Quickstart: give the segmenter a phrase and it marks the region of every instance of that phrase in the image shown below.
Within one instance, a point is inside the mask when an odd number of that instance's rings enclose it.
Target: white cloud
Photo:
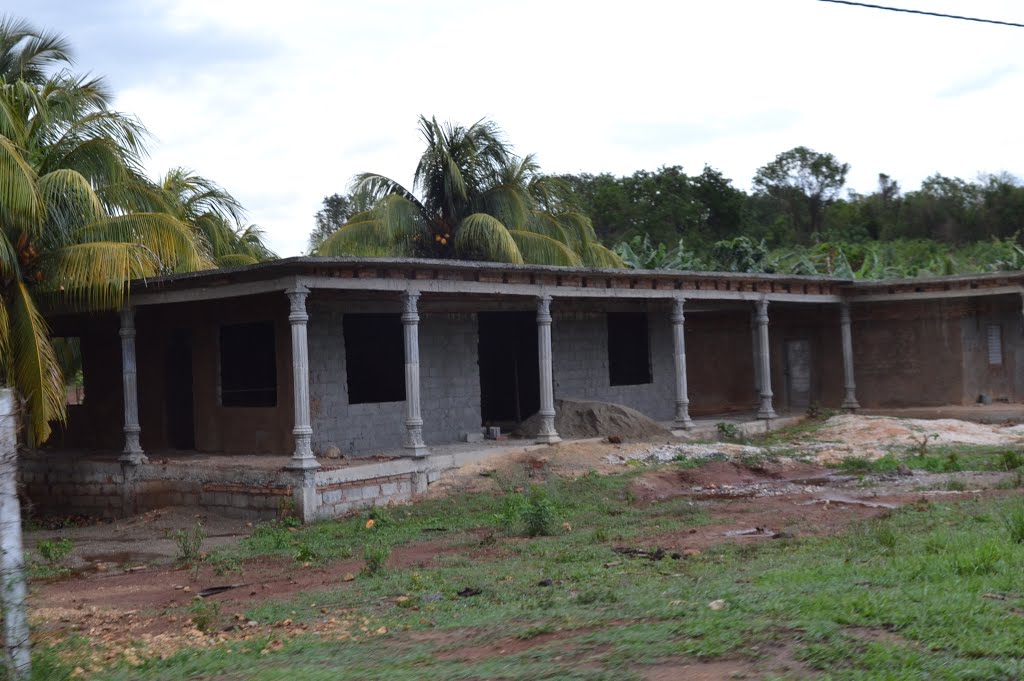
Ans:
[[[420,148],[415,119],[420,113],[468,123],[487,115],[501,125],[520,152],[535,152],[547,171],[624,173],[678,164],[695,173],[707,162],[746,188],[754,171],[781,151],[802,144],[833,153],[853,166],[851,185],[862,192],[872,189],[878,172],[887,172],[911,188],[932,172],[972,177],[979,171],[1023,172],[1017,102],[1024,80],[1021,30],[863,9],[806,0],[720,0],[716,2],[438,2],[260,2],[177,0],[140,8],[124,2],[93,3],[76,15],[57,3],[17,0],[9,11],[65,32],[80,48],[80,67],[102,66],[119,92],[119,107],[137,114],[158,138],[149,167],[154,176],[175,165],[186,165],[222,184],[244,202],[282,256],[301,252],[322,196],[344,190],[352,174],[369,169],[408,183]],[[1023,21],[1024,11],[1016,1],[991,0],[968,3],[973,15]],[[965,14],[967,4],[953,0],[903,0],[899,5]]]

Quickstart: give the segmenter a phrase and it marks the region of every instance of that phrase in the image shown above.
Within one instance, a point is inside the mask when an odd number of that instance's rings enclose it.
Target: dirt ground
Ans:
[[[41,539],[68,535],[75,543],[72,578],[33,585],[30,604],[35,631],[42,640],[57,640],[73,631],[98,642],[95,662],[136,655],[128,641],[141,642],[149,654],[170,654],[180,649],[215,645],[228,639],[270,638],[272,642],[315,631],[324,638],[356,639],[388,633],[380,627],[324,603],[321,611],[326,617],[309,624],[248,622],[242,613],[265,601],[337,589],[348,573],[358,573],[363,561],[357,558],[323,567],[297,565],[294,560],[265,560],[245,564],[244,583],[217,596],[222,613],[237,613],[239,628],[212,636],[199,633],[183,613],[201,588],[226,583],[205,565],[195,575],[171,565],[176,548],[172,532],[201,520],[208,534],[207,549],[231,544],[251,532],[251,524],[181,508],[156,511],[115,523],[31,531],[25,536],[30,550]],[[856,521],[889,513],[895,507],[926,504],[935,497],[1001,494],[993,489],[1006,474],[957,472],[962,490],[946,490],[949,475],[920,473],[878,479],[870,486],[851,476],[838,475],[815,462],[784,457],[760,462],[741,458],[750,452],[741,448],[724,460],[719,457],[689,468],[652,467],[635,478],[629,490],[640,504],[683,496],[702,506],[712,522],[682,532],[644,536],[636,545],[686,554],[725,542],[752,543],[783,537],[836,534]],[[605,473],[622,472],[630,460],[653,458],[650,452],[688,452],[687,447],[704,447],[719,453],[737,445],[694,445],[664,440],[615,444],[602,441],[568,442],[541,451],[491,458],[448,474],[428,491],[431,497],[478,491],[493,491],[518,478],[553,475],[574,477],[594,470]],[[839,416],[829,420],[822,429],[793,444],[818,453],[839,451],[869,456],[912,444],[915,435],[937,433],[933,441],[1016,444],[1024,442],[1024,431],[1019,427],[984,426],[956,421],[911,422],[877,417]],[[648,669],[648,678],[727,679],[738,673],[776,673],[797,668],[783,649],[754,671],[739,662],[719,661],[697,664],[691,660],[669,661]],[[472,547],[443,536],[394,548],[389,562],[396,567],[426,565],[437,555],[456,551],[472,560],[485,558],[493,548]],[[455,649],[454,656],[504,655],[507,648],[544,642],[541,636],[528,642],[498,640],[481,650]],[[394,632],[388,645],[398,645],[410,633]]]

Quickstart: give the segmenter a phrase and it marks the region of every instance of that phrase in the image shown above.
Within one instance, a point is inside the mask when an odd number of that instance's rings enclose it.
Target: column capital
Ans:
[[[419,321],[418,306],[418,301],[421,295],[419,291],[408,290],[402,293],[401,297],[403,308],[402,321],[407,324],[417,323]]]
[[[546,294],[537,297],[537,322],[543,324],[551,324],[552,318],[550,311],[550,306],[553,300],[551,295]]]
[[[763,298],[755,302],[755,307],[756,313],[755,318],[758,323],[763,324],[767,324],[769,319],[768,316],[768,307],[769,303],[767,299]]]
[[[671,318],[672,323],[677,324],[683,324],[685,321],[685,307],[686,299],[683,297],[678,297],[673,299]]]
[[[308,321],[308,315],[306,309],[306,299],[310,292],[309,288],[303,285],[297,285],[293,287],[285,290],[290,302],[290,313],[288,318],[291,323],[304,323]]]

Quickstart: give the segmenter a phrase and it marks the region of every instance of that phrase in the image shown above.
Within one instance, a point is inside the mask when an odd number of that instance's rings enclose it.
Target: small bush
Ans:
[[[511,492],[505,496],[502,506],[502,510],[494,516],[495,523],[504,531],[508,533],[513,533],[517,531],[521,522],[527,504],[525,496],[520,492]]]
[[[37,551],[50,568],[58,568],[70,554],[74,547],[73,542],[68,538],[65,537],[54,540],[41,540],[37,545]]]
[[[943,463],[943,468],[944,472],[958,472],[963,470],[963,466],[960,460],[959,454],[955,451],[951,451],[947,455]]]
[[[196,566],[202,561],[202,547],[206,534],[201,522],[197,521],[193,527],[188,529],[180,529],[173,534],[177,547],[176,559],[178,563],[191,566]]]
[[[1000,469],[1006,471],[1013,471],[1021,468],[1024,464],[1024,458],[1021,453],[1015,450],[1006,450],[1000,454],[997,466]]]
[[[527,493],[517,492],[506,495],[501,512],[495,514],[494,518],[497,525],[507,533],[522,533],[531,537],[553,535],[557,525],[555,505],[546,487],[541,485],[532,485]]]
[[[1011,541],[1020,544],[1024,544],[1024,503],[1018,503],[1006,516],[1004,521]]]
[[[553,534],[556,524],[554,504],[550,498],[545,488],[540,486],[532,486],[527,497],[527,503],[523,513],[523,519],[526,534],[531,537],[540,536],[548,536]]]
[[[740,436],[740,432],[736,424],[729,422],[723,422],[725,421],[716,423],[717,431],[721,439],[733,441],[734,440],[738,440]]]
[[[189,611],[193,626],[198,630],[205,633],[209,632],[215,625],[219,615],[220,605],[218,602],[205,599],[197,596],[190,607]]]
[[[937,440],[940,435],[933,433],[931,434],[922,434],[916,437],[911,437],[912,443],[911,450],[917,457],[924,458],[929,454],[929,440]]]
[[[362,569],[363,575],[372,576],[379,574],[384,571],[387,559],[390,557],[390,547],[378,542],[370,542],[364,548],[364,559],[365,563]]]

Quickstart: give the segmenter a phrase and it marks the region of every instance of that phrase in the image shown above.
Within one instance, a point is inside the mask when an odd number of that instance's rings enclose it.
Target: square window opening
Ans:
[[[220,329],[219,345],[221,405],[225,407],[277,407],[277,376],[275,335],[273,321],[224,325]]]
[[[400,314],[346,314],[343,318],[343,331],[349,404],[399,402],[406,400],[405,381],[404,336]]]
[[[608,355],[610,386],[652,384],[648,323],[647,312],[614,312],[607,315],[608,338]]]

